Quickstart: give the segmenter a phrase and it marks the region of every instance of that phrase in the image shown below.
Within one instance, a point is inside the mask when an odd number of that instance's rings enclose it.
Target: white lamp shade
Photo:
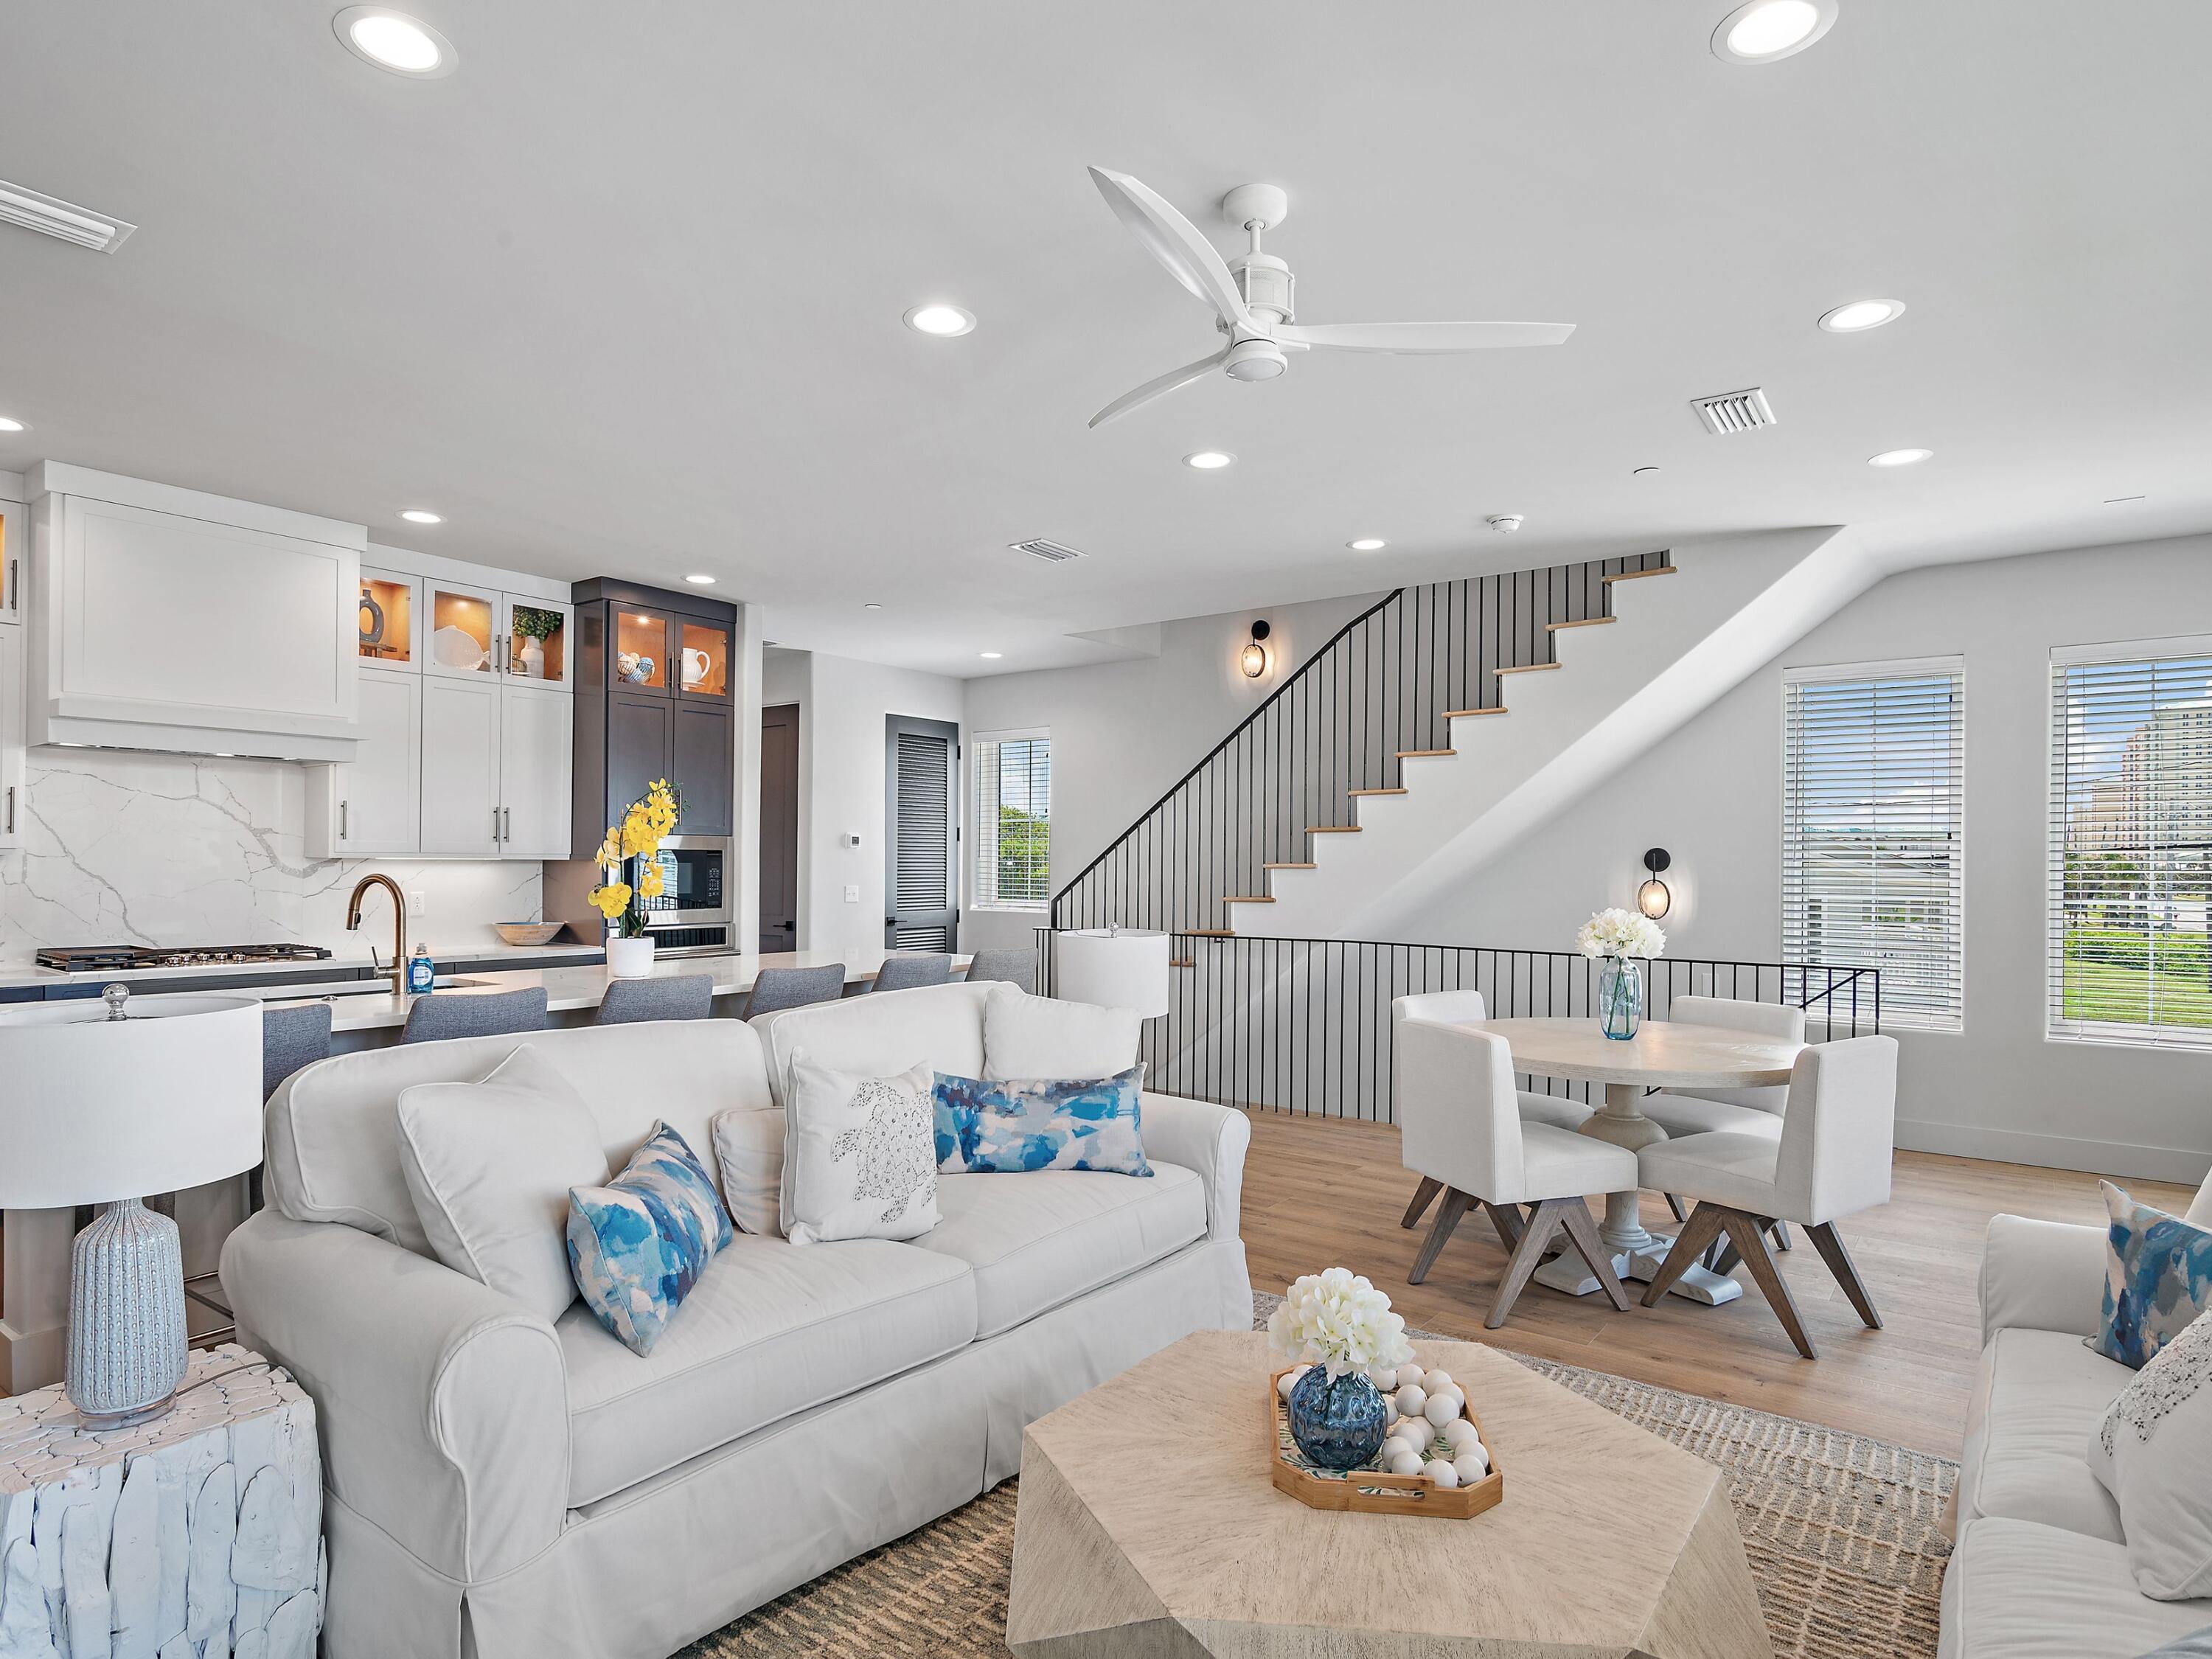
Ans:
[[[126,1020],[111,1020],[104,1003],[89,1000],[0,1012],[0,1209],[36,1209],[100,1203],[193,1188],[247,1170],[262,1162],[262,1004],[256,999],[167,995],[135,1002]]]
[[[1163,932],[1077,930],[1058,933],[1054,937],[1054,992],[1058,999],[1132,1011],[1146,1018],[1164,1015],[1170,1008],[1170,937]]]

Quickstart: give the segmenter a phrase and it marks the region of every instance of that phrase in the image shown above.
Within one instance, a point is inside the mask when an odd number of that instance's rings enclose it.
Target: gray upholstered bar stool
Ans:
[[[1038,951],[1033,947],[977,951],[974,954],[965,977],[969,982],[993,981],[1013,983],[1026,993],[1035,994],[1037,986]]]
[[[264,1101],[295,1072],[329,1056],[331,1050],[332,1008],[328,1002],[316,1001],[286,1006],[264,1007],[263,1020],[263,1089]],[[263,1170],[258,1165],[248,1173],[248,1214],[264,1208]]]
[[[781,1009],[837,1000],[842,996],[846,976],[845,965],[841,963],[805,969],[763,969],[759,971],[744,1013],[747,1018]]]
[[[889,991],[948,983],[951,978],[951,956],[941,953],[902,953],[886,956],[872,988],[876,991]]]
[[[401,1038],[401,1043],[543,1030],[547,1027],[547,992],[541,987],[498,993],[436,993],[418,996],[410,1007]]]
[[[714,981],[710,975],[672,977],[614,980],[609,983],[592,1024],[599,1025],[710,1018]]]

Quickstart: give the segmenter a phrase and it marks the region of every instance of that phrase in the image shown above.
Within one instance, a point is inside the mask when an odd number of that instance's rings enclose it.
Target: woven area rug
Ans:
[[[1949,1546],[1939,1522],[1958,1473],[1953,1462],[1873,1439],[1519,1354],[1509,1356],[1723,1470],[1778,1659],[1924,1659],[1936,1651],[1938,1592]],[[930,1526],[824,1575],[690,1647],[682,1659],[875,1659],[880,1656],[1001,1659],[1016,1504],[1011,1481]],[[1261,1320],[1278,1298],[1261,1294],[1255,1298]]]

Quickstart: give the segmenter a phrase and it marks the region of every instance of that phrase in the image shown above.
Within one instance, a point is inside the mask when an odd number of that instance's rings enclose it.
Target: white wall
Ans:
[[[775,648],[763,653],[761,707],[797,703],[800,718],[798,928],[801,949],[857,951],[884,948],[886,717],[896,714],[960,723],[963,712],[963,683],[952,678],[817,653]],[[839,846],[839,836],[850,830],[862,837],[858,849]],[[857,901],[844,897],[848,887],[858,889]]]
[[[1052,884],[1056,891],[1124,831],[1344,624],[1379,597],[1369,595],[1186,619],[1161,625],[1159,656],[1073,669],[992,676],[966,682],[966,728],[971,737],[1004,730],[1048,727],[1053,742]],[[963,948],[1028,946],[1042,919],[1037,913],[981,910],[963,910]],[[1254,620],[1264,617],[1271,625],[1269,672],[1256,680],[1245,678],[1236,661]]]

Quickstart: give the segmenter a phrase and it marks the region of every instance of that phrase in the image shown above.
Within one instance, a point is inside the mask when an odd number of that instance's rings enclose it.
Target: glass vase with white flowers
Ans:
[[[1391,1310],[1389,1297],[1365,1278],[1334,1267],[1320,1274],[1303,1276],[1289,1286],[1284,1301],[1268,1318],[1270,1345],[1285,1359],[1307,1368],[1292,1386],[1288,1399],[1291,1434],[1303,1454],[1319,1468],[1343,1470],[1368,1465],[1382,1448],[1390,1413],[1368,1370],[1400,1365],[1413,1358],[1402,1316]]]
[[[1644,999],[1643,964],[1664,952],[1665,933],[1648,917],[1626,908],[1610,908],[1595,913],[1578,932],[1577,944],[1581,955],[1601,962],[1596,993],[1597,1010],[1605,1037],[1626,1041],[1635,1037],[1641,1021]]]

